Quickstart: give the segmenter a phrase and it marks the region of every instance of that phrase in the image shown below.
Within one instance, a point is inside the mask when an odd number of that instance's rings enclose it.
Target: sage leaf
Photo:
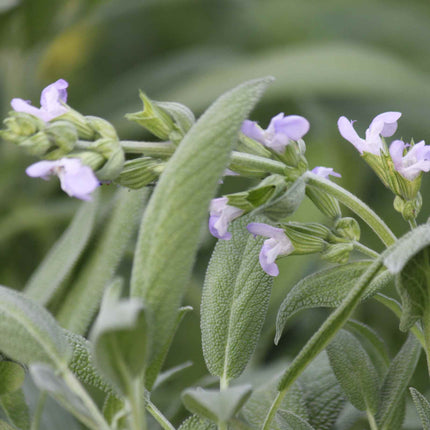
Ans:
[[[344,330],[340,330],[335,337],[326,348],[330,362],[332,368],[340,385],[351,403],[358,409],[362,411],[368,411],[375,415],[377,410],[379,398],[379,380],[377,372],[370,358],[358,340],[351,334]]]
[[[203,419],[196,415],[190,417],[182,423],[178,430],[216,430],[216,425],[208,421]]]
[[[11,361],[6,360],[2,360],[0,363],[0,396],[9,393],[13,392],[19,389],[22,385],[24,381],[25,375],[25,371],[23,367],[18,363]]]
[[[376,418],[380,430],[391,430],[392,420],[404,397],[405,391],[410,379],[414,372],[421,352],[421,346],[415,337],[410,333],[408,338],[392,362],[389,368],[386,376],[383,382],[381,390],[381,401]]]
[[[199,387],[186,389],[181,396],[183,403],[188,410],[202,417],[217,423],[226,423],[235,416],[249,398],[252,392],[252,387],[249,385],[241,385],[227,388],[223,390],[205,390]]]
[[[16,428],[9,425],[7,422],[0,420],[0,430],[16,430]]]
[[[84,334],[98,309],[104,290],[114,274],[125,252],[127,245],[135,233],[142,210],[148,195],[148,189],[133,191],[126,189],[120,189],[116,195],[115,208],[96,246],[78,276],[66,298],[57,316],[58,320],[63,327],[78,334]]]
[[[212,374],[228,380],[239,376],[246,366],[256,346],[267,311],[273,279],[263,271],[259,263],[259,255],[264,238],[254,238],[246,229],[247,224],[256,219],[248,215],[240,218],[231,224],[232,240],[219,240],[215,248],[208,267],[202,294],[201,323],[203,352],[207,367]],[[264,221],[263,216],[256,220]]]
[[[56,367],[63,367],[67,362],[70,356],[70,349],[66,339],[60,327],[53,317],[41,306],[23,295],[8,288],[0,286],[0,350],[13,360],[26,364],[37,362],[51,363]]]
[[[190,129],[167,164],[161,176],[142,220],[133,266],[131,282],[131,294],[142,298],[151,316],[150,326],[153,331],[151,355],[146,382],[148,390],[152,387],[160,367],[160,355],[164,354],[164,349],[174,330],[176,317],[193,264],[199,241],[199,232],[206,217],[210,199],[214,196],[219,179],[228,163],[229,156],[241,125],[272,79],[266,78],[247,82],[233,89],[216,100],[211,106]]]
[[[430,404],[428,401],[419,391],[412,387],[409,388],[409,389],[420,418],[424,430],[430,430]]]
[[[30,428],[30,414],[29,410],[24,394],[23,390],[19,390],[0,396],[0,417],[4,412],[5,417],[9,423],[13,425],[12,429],[29,430]]]
[[[312,426],[300,417],[291,412],[283,410],[278,410],[276,416],[276,420],[280,430],[315,430]]]
[[[335,307],[339,306],[360,278],[371,265],[371,261],[364,260],[340,265],[312,274],[304,278],[295,285],[291,289],[282,303],[277,314],[275,344],[278,344],[285,326],[289,319],[301,310],[317,307]],[[373,279],[367,288],[361,300],[364,300],[392,283],[394,277],[386,271],[380,273]]]
[[[93,229],[98,203],[98,194],[96,192],[92,201],[83,203],[68,227],[51,249],[45,258],[35,271],[29,280],[25,288],[25,292],[27,296],[44,305],[48,303],[55,293],[62,282],[72,270],[79,257],[87,244]]]
[[[139,298],[130,298],[112,302],[105,301],[90,334],[90,339],[93,344],[94,360],[98,368],[120,391],[124,395],[129,394],[132,382],[140,377],[144,369],[146,361],[148,338],[147,324],[144,306]]]

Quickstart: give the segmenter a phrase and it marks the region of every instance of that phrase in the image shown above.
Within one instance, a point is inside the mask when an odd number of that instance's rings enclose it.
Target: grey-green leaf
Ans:
[[[63,327],[79,334],[85,333],[98,308],[104,290],[114,274],[116,269],[123,257],[127,245],[135,233],[142,210],[149,193],[146,189],[134,191],[126,189],[120,189],[116,195],[115,208],[101,236],[99,241],[73,285],[64,302],[58,314],[57,318]]]
[[[379,380],[377,372],[370,358],[358,340],[350,333],[344,330],[340,330],[336,336],[326,348],[331,366],[341,386],[349,400],[356,408],[362,411],[368,410],[373,414],[377,412],[379,397]]]
[[[52,363],[55,367],[60,367],[67,363],[70,353],[67,341],[60,327],[53,317],[43,307],[17,292],[0,285],[0,350],[12,359],[25,364],[36,362]]]
[[[48,303],[62,282],[72,270],[75,264],[85,247],[90,237],[92,231],[98,204],[98,196],[97,192],[94,199],[90,202],[83,203],[69,226],[51,249],[43,261],[35,271],[29,280],[25,288],[26,295],[38,302],[44,305]]]
[[[275,343],[278,344],[284,328],[288,320],[299,311],[310,308],[317,307],[338,307],[348,294],[362,274],[370,267],[371,261],[358,261],[356,262],[339,265],[313,274],[306,277],[297,283],[289,292],[280,307],[277,315]],[[378,291],[392,283],[393,279],[392,275],[386,271],[376,276],[367,288],[362,300],[366,299],[374,294]]]
[[[409,389],[420,418],[422,425],[423,430],[430,430],[430,404],[428,401],[419,391],[412,387],[409,388]]]
[[[90,338],[93,344],[94,360],[99,370],[125,395],[129,392],[132,382],[142,374],[146,362],[148,335],[145,310],[141,301],[137,298],[130,298],[111,303],[107,303],[103,306],[91,332]]]
[[[0,416],[5,415],[5,417],[9,423],[13,424],[13,429],[26,430],[30,430],[30,414],[29,410],[23,390],[18,390],[4,395],[0,396]]]
[[[289,411],[282,410],[278,410],[276,416],[276,420],[280,430],[315,430],[310,424],[300,417],[293,413]]]
[[[264,238],[254,238],[246,229],[247,224],[254,220],[264,221],[263,217],[255,219],[249,216],[244,216],[232,223],[230,230],[232,234],[232,240],[219,240],[214,251],[208,267],[203,290],[201,312],[201,326],[203,351],[207,367],[212,374],[227,379],[236,378],[242,373],[251,356],[259,337],[262,326],[264,322],[270,297],[273,278],[264,272],[259,263],[259,254]]]
[[[209,421],[203,419],[196,415],[193,415],[186,420],[182,423],[178,430],[216,430],[216,425],[212,423]]]
[[[0,396],[9,393],[13,392],[19,389],[22,385],[24,381],[25,375],[25,371],[22,365],[12,361],[0,359]]]
[[[212,105],[192,127],[186,135],[169,161],[156,187],[142,221],[133,267],[131,283],[131,294],[142,298],[151,315],[150,326],[154,333],[151,361],[146,380],[147,388],[151,387],[157,375],[152,366],[159,367],[159,356],[174,329],[177,311],[182,299],[188,278],[192,268],[199,241],[199,232],[206,217],[210,200],[215,194],[218,180],[228,163],[229,156],[241,125],[272,79],[265,78],[247,82],[235,88],[218,99]]]
[[[421,346],[415,337],[410,333],[408,338],[392,362],[389,368],[381,389],[381,403],[376,417],[380,430],[391,430],[391,421],[395,415],[398,408],[404,397],[404,394],[410,379],[414,372],[421,352]]]
[[[205,390],[201,388],[190,388],[185,390],[181,395],[182,401],[188,410],[214,422],[218,423],[220,422],[225,423],[235,416],[249,398],[252,392],[252,387],[249,385],[242,385],[227,388],[221,391],[217,390]]]

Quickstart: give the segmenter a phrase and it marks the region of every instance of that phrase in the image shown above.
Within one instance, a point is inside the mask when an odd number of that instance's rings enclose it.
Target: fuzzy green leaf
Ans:
[[[315,430],[312,426],[300,417],[291,412],[283,410],[278,410],[276,416],[276,420],[278,425],[281,430]]]
[[[275,343],[278,344],[284,328],[288,320],[299,311],[315,307],[335,307],[339,306],[357,282],[357,281],[370,266],[371,261],[358,261],[341,265],[315,273],[306,277],[297,283],[289,292],[280,307],[277,315]],[[365,293],[362,298],[363,301],[388,285],[393,281],[392,275],[385,271],[376,276],[367,288]]]
[[[392,421],[404,397],[408,383],[414,372],[421,352],[421,346],[415,337],[410,333],[408,338],[392,362],[389,368],[381,389],[381,403],[376,417],[380,430],[392,430]]]
[[[430,430],[430,404],[426,398],[418,391],[414,388],[410,387],[409,389],[412,397],[420,418],[422,425],[422,430]]]
[[[26,430],[30,430],[30,414],[26,399],[22,390],[18,390],[4,395],[0,396],[0,416],[5,415],[5,417],[9,423],[13,424],[13,429]]]
[[[220,97],[201,117],[188,132],[169,161],[156,187],[142,221],[133,267],[131,283],[131,294],[142,298],[151,316],[150,326],[154,333],[151,359],[146,380],[147,387],[150,389],[160,369],[160,356],[174,329],[177,311],[180,305],[193,264],[199,241],[199,232],[206,217],[210,200],[215,194],[218,180],[228,163],[229,156],[241,125],[271,80],[271,77],[247,82]]]
[[[249,385],[242,385],[228,388],[221,391],[217,390],[205,390],[201,388],[190,388],[185,390],[181,395],[182,401],[187,409],[192,412],[197,414],[203,418],[208,419],[217,423],[221,422],[225,423],[235,416],[249,398],[252,392],[252,387]]]
[[[25,375],[25,371],[23,367],[19,364],[12,361],[2,360],[0,363],[0,396],[18,390],[22,385],[24,381]]]
[[[379,399],[379,380],[377,372],[370,358],[358,340],[351,334],[344,330],[341,330],[326,348],[332,368],[341,386],[351,403],[358,409],[362,411],[369,410],[372,414],[376,413]]]
[[[246,229],[247,224],[256,219],[249,216],[244,216],[232,223],[230,230],[232,234],[232,240],[219,240],[216,246],[208,267],[203,290],[201,312],[201,323],[203,351],[207,367],[212,374],[227,379],[236,378],[242,373],[252,354],[257,343],[267,310],[273,281],[273,277],[266,274],[262,269],[259,263],[259,254],[264,238],[254,238]],[[263,217],[257,220],[265,221]]]
[[[216,425],[208,421],[203,419],[196,415],[193,415],[186,420],[182,423],[178,430],[216,430]]]
[[[91,235],[98,205],[98,196],[90,202],[83,203],[69,226],[51,249],[43,261],[32,275],[25,288],[26,295],[38,302],[44,305],[48,303],[62,282],[71,271],[85,247]]]
[[[12,359],[25,364],[36,362],[50,363],[57,367],[61,367],[66,364],[70,355],[70,350],[66,339],[61,329],[53,317],[43,307],[17,292],[0,285],[0,350]]]
[[[63,327],[79,334],[85,333],[98,308],[104,290],[114,274],[116,269],[123,257],[126,247],[136,231],[137,225],[142,212],[142,208],[148,196],[148,190],[131,191],[127,189],[120,189],[116,195],[115,208],[96,246],[67,296],[58,314],[57,318]]]

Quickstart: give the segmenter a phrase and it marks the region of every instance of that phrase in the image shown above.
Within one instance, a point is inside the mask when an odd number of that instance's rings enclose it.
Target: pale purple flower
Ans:
[[[42,92],[40,101],[41,107],[39,108],[32,106],[30,101],[26,101],[19,98],[12,99],[11,104],[12,107],[15,111],[27,113],[35,116],[47,122],[67,112],[68,108],[65,104],[67,100],[67,90],[68,84],[64,79],[60,79],[45,88]]]
[[[230,222],[244,213],[242,209],[237,208],[233,206],[228,206],[228,197],[219,197],[221,198],[212,199],[210,207],[209,229],[211,234],[219,239],[230,240],[232,236],[227,230]]]
[[[426,145],[424,141],[422,141],[410,147],[407,153],[404,155],[405,148],[409,146],[400,140],[394,140],[390,146],[389,151],[395,168],[402,176],[411,181],[418,177],[422,171],[426,172],[430,171],[430,146]]]
[[[333,168],[323,167],[324,166],[319,166],[312,169],[312,171],[313,173],[326,179],[329,179],[329,176],[341,177],[341,175],[339,173],[335,172]]]
[[[279,153],[283,153],[290,140],[296,141],[302,138],[308,131],[310,127],[309,123],[304,117],[295,115],[284,116],[284,113],[280,113],[272,118],[267,129],[263,130],[255,121],[245,120],[242,125],[241,131],[247,136],[257,141]]]
[[[347,140],[353,144],[360,153],[367,152],[377,155],[379,155],[384,146],[381,136],[385,137],[389,137],[393,135],[397,129],[397,122],[401,115],[401,112],[386,112],[376,116],[366,131],[365,139],[359,137],[353,126],[354,121],[349,120],[343,116],[338,119],[338,128],[341,135]]]
[[[272,276],[278,276],[279,272],[279,269],[275,262],[276,258],[280,255],[287,255],[294,251],[294,248],[290,240],[286,235],[283,229],[273,227],[267,224],[261,223],[250,223],[247,227],[248,231],[255,236],[258,235],[270,238],[265,240],[259,255],[259,259],[261,266],[266,273]]]
[[[74,158],[64,158],[54,161],[40,161],[29,166],[26,170],[27,175],[31,177],[39,177],[47,181],[51,175],[56,175],[60,178],[61,187],[69,196],[84,200],[91,200],[91,193],[100,185],[99,181],[89,166],[83,165],[80,159]]]

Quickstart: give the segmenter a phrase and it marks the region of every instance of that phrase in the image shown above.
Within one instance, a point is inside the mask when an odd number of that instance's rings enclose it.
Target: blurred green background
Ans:
[[[310,120],[311,129],[306,139],[310,164],[334,167],[343,177],[337,182],[355,193],[375,209],[399,236],[408,228],[392,207],[392,197],[361,159],[354,147],[340,137],[335,123],[340,115],[357,120],[356,127],[362,134],[376,114],[391,110],[403,112],[396,137],[430,140],[430,5],[429,1],[371,0],[227,0],[0,0],[0,113],[6,116],[12,96],[32,100],[37,106],[41,89],[58,78],[69,81],[69,104],[82,113],[104,117],[115,125],[123,139],[149,138],[136,124],[127,122],[122,115],[140,109],[138,89],[144,90],[152,99],[183,102],[198,115],[222,92],[249,78],[273,74],[276,80],[252,115],[264,126],[278,112],[303,115]],[[79,204],[60,192],[56,181],[46,183],[26,178],[24,168],[35,160],[3,141],[0,146],[0,283],[20,290],[36,266],[64,228]],[[273,347],[274,318],[280,302],[295,281],[322,266],[315,257],[291,257],[280,262],[281,274],[276,280],[269,317],[254,362],[262,364],[294,354],[325,317],[326,311],[309,311],[295,318],[279,347]],[[187,383],[194,382],[206,373],[201,354],[198,311],[202,281],[214,240],[206,235],[203,239],[195,274],[185,301],[196,309],[184,322],[169,358],[169,366],[190,359],[195,363],[170,389],[177,393]],[[405,337],[397,330],[397,320],[377,304],[369,303],[358,310],[357,317],[373,326],[388,341],[391,352],[395,352]],[[327,221],[306,202],[296,218],[307,221],[314,220]],[[229,178],[219,192],[229,192],[250,185],[245,179]],[[429,213],[429,178],[423,178],[424,205],[419,220],[424,223]],[[364,242],[380,251],[381,246],[370,232],[363,227]],[[179,418],[183,413],[166,393],[160,395]],[[124,274],[130,269],[127,263],[121,267]],[[113,189],[103,190],[107,200]]]

